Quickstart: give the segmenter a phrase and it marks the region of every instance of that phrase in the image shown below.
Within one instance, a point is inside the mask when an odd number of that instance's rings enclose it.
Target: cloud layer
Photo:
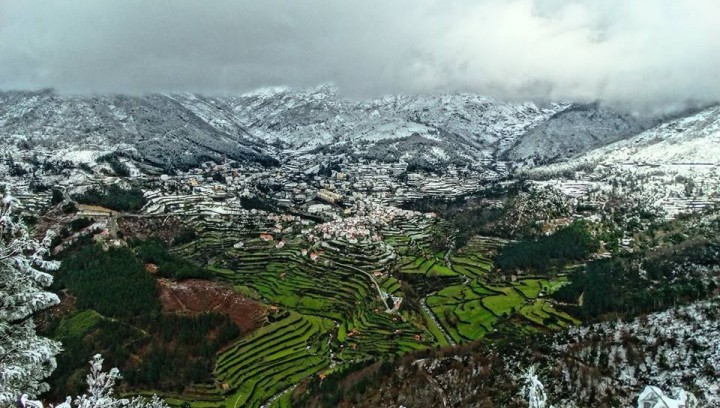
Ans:
[[[261,86],[287,85],[299,88],[332,81],[348,94],[371,94],[471,91],[501,98],[522,99],[592,99],[645,104],[720,100],[720,2],[713,0],[355,0],[216,0],[212,1],[164,0],[3,0],[0,4],[0,89],[30,89],[49,86],[64,92],[116,92],[189,91],[207,93],[238,93]]]

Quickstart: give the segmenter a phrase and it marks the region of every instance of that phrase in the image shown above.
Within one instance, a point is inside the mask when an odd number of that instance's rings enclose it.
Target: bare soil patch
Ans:
[[[191,279],[180,281],[176,281],[165,279],[159,279],[158,282],[160,298],[163,310],[167,312],[187,313],[192,315],[207,312],[214,312],[226,314],[240,329],[244,335],[262,326],[266,319],[266,308],[263,304],[245,297],[234,291],[231,287],[207,280]]]
[[[124,237],[144,240],[151,238],[158,238],[166,244],[170,243],[175,236],[185,227],[182,224],[177,218],[172,216],[158,217],[124,216],[126,217],[118,217],[117,222],[117,227],[119,231],[123,233]]]

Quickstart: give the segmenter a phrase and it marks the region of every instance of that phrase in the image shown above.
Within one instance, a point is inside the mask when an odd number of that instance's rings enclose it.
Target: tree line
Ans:
[[[141,189],[133,187],[129,189],[125,189],[117,185],[112,185],[102,188],[97,187],[90,189],[83,193],[74,195],[73,199],[82,204],[96,205],[119,211],[139,211],[147,202]]]
[[[505,272],[520,269],[528,269],[541,272],[554,265],[563,265],[569,262],[583,260],[600,248],[599,242],[593,235],[589,224],[584,221],[576,221],[548,236],[543,236],[537,239],[512,243],[502,249],[495,261],[496,266]]]
[[[84,241],[63,254],[62,264],[52,288],[56,291],[64,291],[74,299],[74,309],[70,314],[53,319],[44,327],[44,335],[55,336],[62,334],[58,329],[62,322],[85,310],[93,310],[103,316],[84,330],[62,331],[63,352],[58,357],[58,367],[50,379],[53,391],[48,397],[56,399],[68,394],[80,392],[84,386],[81,375],[85,362],[96,353],[103,354],[111,365],[119,368],[124,374],[126,387],[176,392],[181,392],[185,387],[210,380],[215,356],[220,349],[240,336],[240,331],[227,315],[216,313],[204,313],[193,316],[162,312],[156,278],[145,270],[145,262],[155,261],[159,266],[159,272],[167,276],[199,277],[207,273],[183,258],[173,254],[158,240],[130,242],[131,247],[104,249],[90,241]]]

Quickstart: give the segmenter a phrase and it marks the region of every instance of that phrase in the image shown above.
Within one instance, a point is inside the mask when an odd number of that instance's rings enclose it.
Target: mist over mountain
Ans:
[[[560,100],[587,103],[597,100],[628,104],[637,109],[660,111],[693,101],[708,102],[720,100],[720,83],[718,76],[720,37],[717,20],[720,6],[714,0],[568,1],[547,0],[473,1],[405,0],[390,2],[375,0],[360,3],[348,1],[299,3],[281,0],[259,2],[221,0],[209,5],[189,0],[169,2],[51,0],[40,3],[11,0],[0,3],[0,89],[32,89],[52,87],[63,93],[105,93],[192,92],[206,95],[237,94],[264,86],[288,85],[299,89],[330,81],[350,96],[471,92],[504,100]]]

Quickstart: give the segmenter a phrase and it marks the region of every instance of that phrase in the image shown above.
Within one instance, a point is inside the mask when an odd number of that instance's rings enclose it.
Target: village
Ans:
[[[120,157],[113,168],[107,161],[69,165],[56,174],[29,167],[26,173],[13,177],[8,185],[30,215],[41,217],[49,211],[68,225],[85,220],[90,224],[67,232],[52,253],[58,253],[87,235],[104,249],[132,245],[118,232],[135,222],[161,227],[169,219],[175,236],[185,227],[197,234],[187,242],[171,243],[173,252],[209,270],[213,276],[266,303],[280,321],[267,321],[269,328],[249,339],[255,343],[277,337],[294,347],[293,358],[315,357],[319,365],[305,367],[307,374],[326,375],[324,369],[355,362],[367,357],[472,342],[513,324],[559,330],[579,325],[581,321],[561,310],[547,294],[548,288],[557,288],[567,281],[566,275],[543,278],[514,274],[505,281],[496,278],[492,255],[509,242],[476,236],[457,250],[448,238],[439,250],[432,238],[448,221],[436,213],[410,210],[415,200],[449,201],[482,194],[487,187],[512,185],[500,165],[492,171],[450,165],[433,170],[415,169],[402,162],[369,162],[348,157],[342,159],[300,155],[289,157],[273,168],[250,162],[207,162],[186,171],[163,172],[151,171],[127,157]],[[575,170],[570,176],[532,177],[524,181],[532,187],[553,192],[547,197],[536,195],[532,208],[539,209],[559,196],[573,209],[567,217],[544,220],[549,230],[578,218],[599,221],[604,203],[612,194],[626,194],[655,204],[668,219],[686,211],[700,210],[717,202],[717,169],[708,167],[692,186],[682,174],[655,170],[639,175],[636,168],[624,163],[621,168],[602,166],[593,171]],[[96,190],[134,192],[143,203],[135,208],[117,208],[83,200],[85,194]],[[225,367],[216,370],[220,387],[206,390],[209,402],[243,390],[243,380],[225,380]],[[220,360],[237,361],[257,357],[239,347],[224,353]],[[666,403],[670,398],[651,388],[643,393],[643,401]],[[628,254],[634,250],[633,235],[627,233],[618,239],[621,250]],[[410,281],[423,291],[421,297],[405,289]],[[283,392],[283,382],[258,400]],[[158,264],[146,263],[145,271],[157,276]],[[132,177],[117,176],[117,162],[123,166]],[[481,205],[504,205],[491,197]],[[263,365],[260,356],[253,366]],[[609,251],[597,255],[611,257]]]

